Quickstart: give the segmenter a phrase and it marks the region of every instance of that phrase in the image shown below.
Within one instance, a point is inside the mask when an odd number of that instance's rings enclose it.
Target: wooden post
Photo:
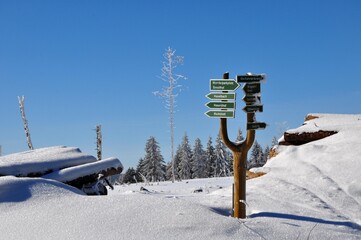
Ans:
[[[220,118],[220,132],[222,139],[224,143],[232,152],[233,157],[234,179],[234,186],[233,207],[234,205],[233,217],[238,218],[246,218],[246,180],[247,158],[247,154],[253,143],[255,138],[255,130],[247,130],[247,134],[246,138],[243,142],[239,143],[235,143],[230,141],[228,136],[227,127],[227,118]],[[247,113],[247,122],[255,122],[255,113]],[[226,73],[223,75],[223,79],[229,79],[229,73]]]

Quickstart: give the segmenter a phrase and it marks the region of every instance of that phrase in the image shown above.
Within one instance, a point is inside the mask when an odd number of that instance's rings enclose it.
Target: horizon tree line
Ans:
[[[205,178],[222,177],[233,176],[233,159],[232,154],[222,142],[220,135],[217,136],[214,143],[212,137],[209,137],[205,149],[200,138],[196,138],[193,145],[191,146],[187,133],[185,133],[180,144],[178,146],[172,161],[165,163],[164,159],[161,153],[159,144],[156,140],[154,136],[149,137],[146,143],[144,157],[139,159],[138,163],[135,169],[131,167],[126,171],[121,182],[122,183],[151,182],[155,182],[173,180],[173,175],[175,180],[180,181],[188,179]],[[252,147],[247,163],[247,169],[258,167],[262,167],[267,161],[270,150],[277,142],[274,136],[271,147],[267,146],[263,149],[260,144],[256,141]],[[237,135],[236,141],[243,141],[242,131],[239,128]],[[174,173],[172,168],[174,165]]]

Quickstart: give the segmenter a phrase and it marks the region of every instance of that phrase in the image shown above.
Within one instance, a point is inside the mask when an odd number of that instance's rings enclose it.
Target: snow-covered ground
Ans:
[[[85,196],[78,190],[53,180],[38,178],[33,179],[9,177],[0,177],[0,239],[7,239],[218,239],[361,239],[361,115],[334,115],[312,114],[320,116],[298,129],[290,130],[294,132],[330,130],[339,132],[327,138],[299,146],[279,146],[277,150],[279,154],[268,162],[264,168],[267,174],[261,177],[247,181],[247,210],[248,218],[243,220],[230,217],[232,178],[198,179],[173,183],[165,182],[150,184],[135,184],[127,186],[118,186],[106,196]],[[149,191],[141,190],[141,186]]]

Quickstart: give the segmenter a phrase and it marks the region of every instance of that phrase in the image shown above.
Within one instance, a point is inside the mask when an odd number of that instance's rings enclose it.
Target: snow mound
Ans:
[[[84,195],[83,192],[75,188],[56,181],[39,178],[19,178],[11,176],[7,176],[3,177],[0,177],[0,203],[11,202],[20,202],[28,200],[32,198],[48,198],[52,196],[56,198],[66,195],[73,194],[77,194]]]
[[[280,205],[284,201],[296,205],[292,212],[303,212],[310,216],[316,216],[320,214],[322,218],[339,219],[344,219],[361,225],[361,189],[360,185],[361,179],[361,149],[357,146],[361,146],[361,115],[321,114],[311,114],[318,117],[306,122],[304,126],[286,132],[299,133],[317,131],[337,131],[338,133],[323,139],[305,144],[300,146],[278,146],[276,150],[279,154],[272,159],[264,166],[271,170],[265,177],[256,184],[262,185],[261,189],[273,189],[266,195],[280,196],[282,200],[278,205],[278,212],[282,209]]]

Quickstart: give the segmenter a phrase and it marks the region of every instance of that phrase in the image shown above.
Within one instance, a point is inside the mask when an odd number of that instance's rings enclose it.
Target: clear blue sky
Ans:
[[[170,150],[168,114],[161,99],[151,94],[166,85],[159,78],[163,53],[169,45],[185,58],[185,62],[177,71],[189,78],[181,83],[186,89],[179,95],[175,117],[177,146],[186,131],[193,146],[196,137],[201,138],[204,147],[209,136],[216,137],[219,129],[219,120],[206,118],[205,96],[209,91],[209,79],[222,77],[223,72],[229,71],[231,77],[248,72],[268,74],[268,82],[262,86],[263,113],[257,113],[257,119],[269,123],[268,129],[257,131],[256,139],[264,146],[271,143],[272,136],[278,136],[283,127],[295,128],[302,124],[304,116],[311,112],[334,113],[361,113],[361,1],[356,0],[338,1],[333,0],[275,1],[262,0],[248,1],[216,1],[212,0],[184,1],[156,0],[90,1],[36,1],[0,0],[0,144],[5,155],[27,149],[16,96],[25,95],[25,107],[33,143],[35,148],[57,145],[77,146],[85,152],[95,155],[95,126],[101,123],[103,130],[103,156],[117,156],[126,167],[135,166],[144,153],[145,142],[151,136],[155,136],[159,143],[165,160],[169,162]],[[239,126],[245,134],[245,115],[238,106],[236,118],[229,121],[229,136],[234,139]],[[243,106],[240,96],[237,101],[239,106]]]

